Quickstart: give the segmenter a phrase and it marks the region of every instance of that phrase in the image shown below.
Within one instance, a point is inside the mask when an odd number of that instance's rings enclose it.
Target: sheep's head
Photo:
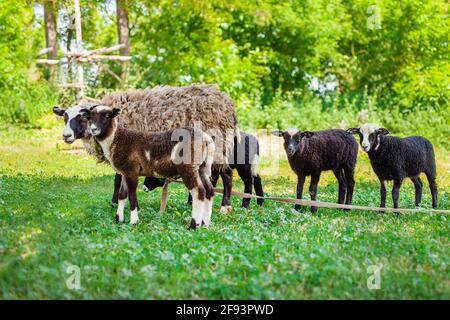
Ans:
[[[288,157],[292,157],[295,153],[299,151],[301,143],[303,138],[308,138],[314,135],[314,133],[309,131],[301,132],[300,130],[294,129],[290,129],[286,131],[282,131],[278,130],[272,132],[272,134],[276,136],[283,137],[284,139],[284,147],[286,151]]]
[[[360,138],[360,142],[362,149],[366,152],[374,151],[378,150],[379,146],[380,146],[381,136],[389,134],[388,130],[384,128],[380,128],[377,124],[365,124],[358,128],[350,128],[345,131],[352,134],[357,133]]]
[[[63,117],[65,122],[65,126],[62,135],[64,141],[69,144],[73,143],[76,139],[85,138],[89,137],[89,130],[88,125],[86,119],[81,117],[80,112],[86,106],[77,105],[70,108],[66,109],[61,108],[57,106],[53,107],[53,112],[57,115]]]
[[[90,126],[89,127],[91,135],[99,139],[103,139],[109,136],[114,129],[117,125],[116,117],[121,113],[121,109],[108,107],[109,106],[98,105],[100,106],[94,106],[88,109],[83,109],[80,111],[81,117],[89,121]]]

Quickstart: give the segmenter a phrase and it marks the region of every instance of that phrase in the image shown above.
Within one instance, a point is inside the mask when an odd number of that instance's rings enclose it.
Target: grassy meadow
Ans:
[[[141,299],[359,299],[450,299],[449,263],[450,217],[442,214],[417,213],[411,214],[383,214],[361,211],[346,212],[322,208],[314,216],[307,210],[296,212],[291,205],[267,202],[260,209],[253,201],[250,210],[240,209],[240,199],[233,198],[234,211],[228,215],[219,215],[220,195],[215,198],[212,227],[189,232],[190,208],[186,203],[187,193],[183,186],[171,184],[167,212],[163,215],[158,213],[160,190],[149,195],[139,188],[138,197],[142,208],[139,226],[114,223],[115,210],[110,207],[113,179],[113,169],[99,164],[82,152],[72,149],[60,141],[61,123],[54,128],[37,130],[15,128],[0,130],[0,299],[90,299],[136,298]],[[357,164],[354,204],[374,206],[379,205],[379,185],[365,155],[361,153]],[[269,195],[294,196],[295,178],[283,159],[277,175],[265,170],[264,160],[261,169],[265,191]],[[437,148],[440,209],[450,209],[450,156],[447,150]],[[337,186],[331,173],[325,173],[320,182],[318,200],[336,202]],[[408,179],[401,189],[400,206],[406,208],[414,207],[414,188]],[[380,290],[369,290],[367,284],[370,266],[380,266]],[[72,273],[71,265],[78,267],[80,272],[80,289],[74,289],[67,285]],[[431,200],[427,182],[424,178],[424,197],[422,206],[431,208]],[[234,189],[242,192],[243,186],[236,173]],[[388,193],[388,205],[392,201]]]

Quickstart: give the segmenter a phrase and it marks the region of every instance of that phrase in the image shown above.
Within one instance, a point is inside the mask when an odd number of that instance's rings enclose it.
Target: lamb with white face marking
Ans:
[[[188,127],[155,133],[146,133],[128,129],[118,126],[117,117],[120,113],[120,109],[101,106],[89,109],[81,110],[81,115],[89,121],[91,133],[100,145],[108,161],[117,173],[122,174],[122,180],[119,192],[118,208],[116,218],[119,223],[124,221],[124,203],[127,196],[129,200],[131,213],[130,224],[138,223],[138,204],[136,194],[139,176],[154,177],[180,177],[190,192],[193,198],[191,228],[196,228],[202,225],[209,226],[211,218],[214,189],[211,183],[211,168],[214,158],[215,147],[213,139],[202,131]]]
[[[306,176],[311,176],[311,183],[309,189],[311,200],[316,200],[318,184],[320,177],[322,171],[332,170],[338,181],[339,186],[338,197],[338,203],[343,205],[345,197],[345,204],[351,204],[354,187],[355,183],[354,178],[354,171],[357,159],[358,145],[356,141],[351,135],[340,129],[335,129],[313,132],[302,132],[296,129],[291,129],[286,131],[273,131],[272,134],[284,138],[284,147],[291,167],[298,177],[297,190],[297,199],[301,199]],[[318,207],[311,207],[311,212],[315,213]],[[300,210],[300,205],[296,205],[295,208]]]
[[[387,129],[381,128],[375,124],[365,124],[361,126],[357,132],[360,138],[361,147],[365,152],[369,152],[371,149],[376,151],[379,147],[381,136],[387,134]]]
[[[415,185],[415,203],[417,207],[421,204],[423,183],[420,178],[420,173],[425,173],[429,182],[432,198],[432,204],[433,208],[437,207],[436,167],[433,147],[430,141],[423,137],[419,136],[415,136],[404,138],[389,136],[388,130],[375,124],[365,124],[358,128],[350,128],[346,132],[359,135],[362,149],[367,152],[373,169],[380,181],[381,185],[380,191],[381,197],[380,207],[386,207],[386,181],[390,180],[394,181],[392,192],[393,204],[394,208],[398,208],[399,189],[405,177],[409,177]]]

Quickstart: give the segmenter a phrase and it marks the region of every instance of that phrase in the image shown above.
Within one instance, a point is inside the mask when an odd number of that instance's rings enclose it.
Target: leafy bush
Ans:
[[[437,108],[429,107],[415,110],[402,108],[398,105],[380,107],[378,103],[380,99],[377,95],[359,94],[329,94],[324,96],[291,94],[286,99],[278,95],[269,106],[249,107],[244,104],[238,106],[240,126],[244,129],[277,128],[289,128],[294,127],[306,130],[318,130],[330,128],[347,128],[351,126],[356,126],[364,122],[374,122],[386,127],[393,134],[401,136],[416,135],[422,135],[427,137],[434,143],[446,147],[450,146],[448,138],[450,134],[450,106],[448,105]]]
[[[33,20],[33,12],[32,7],[28,1],[21,1],[5,0],[0,2],[0,101],[2,102],[0,108],[0,121],[10,123],[22,123],[33,124],[54,103],[56,96],[55,91],[48,86],[45,81],[38,80],[39,76],[35,70],[29,68],[34,57],[33,52],[30,34],[33,34],[31,27]],[[36,78],[36,80],[29,79]]]
[[[29,82],[24,76],[18,76],[14,77],[11,77],[7,88],[0,91],[0,101],[2,101],[2,105],[0,108],[0,119],[5,122],[10,123],[31,124],[36,125],[38,120],[44,113],[49,112],[50,108],[56,103],[57,97],[56,91],[50,87],[47,83],[41,81],[33,83]]]

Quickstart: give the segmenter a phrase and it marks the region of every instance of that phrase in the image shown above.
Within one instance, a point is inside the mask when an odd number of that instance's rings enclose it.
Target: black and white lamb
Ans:
[[[381,128],[375,124],[365,124],[359,128],[351,128],[346,131],[350,133],[357,133],[360,137],[361,146],[364,151],[367,152],[373,169],[380,181],[381,185],[380,191],[381,197],[380,207],[386,207],[386,181],[390,180],[394,180],[392,192],[393,204],[394,208],[398,208],[399,190],[403,181],[406,177],[410,178],[414,184],[415,188],[415,202],[416,206],[420,206],[422,195],[423,184],[420,178],[420,173],[425,173],[429,182],[432,198],[432,207],[436,208],[438,204],[437,196],[436,173],[436,166],[434,152],[432,142],[421,136],[414,136],[403,138],[392,136],[388,136],[389,132],[385,128]]]
[[[118,197],[118,207],[116,218],[121,223],[124,219],[124,209],[125,199],[128,195],[131,210],[130,223],[135,225],[138,221],[138,202],[136,194],[139,176],[154,177],[176,177],[180,176],[193,198],[191,228],[196,228],[202,225],[209,226],[211,216],[214,190],[210,180],[212,163],[214,159],[215,147],[213,139],[203,131],[189,127],[181,128],[165,131],[148,133],[124,128],[118,125],[117,117],[120,113],[121,109],[104,106],[100,106],[89,109],[84,109],[79,113],[89,121],[92,136],[98,141],[106,158],[116,172],[122,175],[122,180]]]
[[[313,132],[302,132],[296,129],[292,129],[287,131],[273,131],[272,134],[284,138],[284,147],[288,157],[289,163],[292,169],[298,175],[297,192],[297,199],[301,199],[306,176],[311,176],[311,181],[309,191],[312,200],[316,200],[318,184],[320,177],[322,171],[332,170],[338,181],[339,186],[338,197],[338,203],[343,205],[345,197],[345,204],[351,204],[355,182],[354,179],[354,171],[357,159],[358,145],[354,138],[343,130],[335,129]],[[312,206],[310,211],[313,213],[317,212],[317,207]],[[301,206],[295,204],[295,209],[299,210]]]
[[[247,133],[240,132],[240,141],[235,137],[233,152],[229,159],[229,164],[232,169],[236,169],[244,184],[244,192],[252,194],[252,189],[254,188],[256,195],[264,197],[261,179],[258,172],[259,164],[259,143],[256,136]],[[250,198],[244,198],[242,202],[242,207],[248,208],[250,203]],[[214,186],[217,184],[218,174],[212,174],[212,182]],[[261,206],[265,200],[258,198],[256,203]]]

